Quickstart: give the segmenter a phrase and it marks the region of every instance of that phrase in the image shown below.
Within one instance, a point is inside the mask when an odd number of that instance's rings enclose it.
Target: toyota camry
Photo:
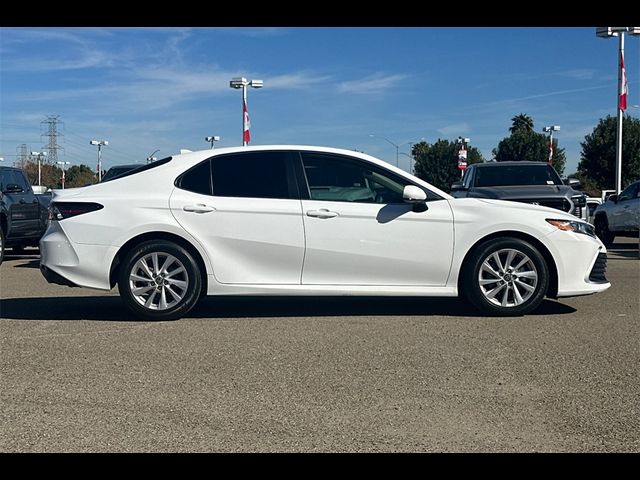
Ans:
[[[611,287],[605,276],[607,251],[590,224],[556,209],[492,199],[454,198],[424,181],[369,155],[335,148],[281,145],[225,148],[175,155],[126,173],[108,182],[61,192],[50,205],[48,229],[41,240],[41,272],[49,282],[105,290],[117,287],[124,303],[139,318],[154,320],[176,319],[186,315],[203,295],[255,295],[462,296],[486,315],[505,316],[525,315],[538,307],[543,299],[593,294]]]

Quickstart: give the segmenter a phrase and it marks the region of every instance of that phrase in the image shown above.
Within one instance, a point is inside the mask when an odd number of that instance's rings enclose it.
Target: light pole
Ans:
[[[221,137],[219,136],[207,136],[206,138],[205,136],[205,141],[210,142],[212,151],[214,148],[214,142],[219,141],[220,141]]]
[[[108,145],[108,141],[104,140],[91,140],[90,143],[92,145],[97,145],[98,149],[98,162],[97,166],[98,172],[98,179],[99,183],[101,182],[102,178],[101,155],[101,148],[102,146],[106,146]]]
[[[463,137],[459,136],[456,143],[462,145],[458,152],[458,169],[461,170],[461,179],[463,176],[465,170],[467,166],[467,153],[468,145],[470,142],[470,138]]]
[[[32,150],[31,155],[37,156],[38,166],[38,186],[41,186],[41,159],[42,157],[47,155],[47,153],[45,152],[33,152]]]
[[[151,163],[156,160],[157,160],[157,158],[153,156],[160,150],[158,149],[157,149],[150,155],[146,158],[147,164]]]
[[[237,89],[242,89],[243,107],[243,146],[247,146],[250,140],[250,124],[247,106],[247,86],[251,86],[253,88],[263,88],[263,80],[252,80],[248,81],[245,77],[236,77],[231,79],[230,84],[230,88]]]
[[[67,161],[58,161],[57,164],[62,166],[62,189],[66,188],[65,187],[65,165],[69,165],[71,163]]]
[[[619,37],[618,74],[617,109],[616,159],[616,193],[619,195],[622,189],[621,174],[622,176],[622,140],[623,118],[623,113],[627,106],[627,87],[626,76],[624,70],[624,34],[628,33],[631,35],[640,35],[640,27],[596,27],[596,35],[601,38]]]
[[[550,133],[549,150],[549,154],[547,163],[548,165],[552,165],[553,148],[553,133],[554,131],[558,131],[560,130],[560,126],[556,125],[551,125],[553,126],[547,126],[543,128],[544,133],[545,132],[549,132]]]
[[[386,141],[392,145],[396,148],[396,166],[399,167],[399,145],[393,142],[387,138],[381,135],[369,134],[370,137],[374,138],[380,138]]]

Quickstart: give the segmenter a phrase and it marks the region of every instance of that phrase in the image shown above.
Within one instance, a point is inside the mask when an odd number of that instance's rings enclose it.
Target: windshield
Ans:
[[[539,165],[499,165],[488,167],[480,167],[476,169],[475,187],[481,187],[501,186],[524,185],[563,185],[561,179],[552,167],[546,164]]]

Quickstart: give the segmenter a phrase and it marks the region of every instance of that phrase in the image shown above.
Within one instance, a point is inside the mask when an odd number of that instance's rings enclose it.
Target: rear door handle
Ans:
[[[183,210],[187,212],[202,213],[207,213],[216,211],[215,207],[210,206],[203,204],[198,204],[194,205],[184,205]]]
[[[306,215],[311,217],[322,218],[333,218],[338,216],[339,214],[336,212],[331,211],[327,209],[321,209],[317,210],[310,210],[306,212]]]

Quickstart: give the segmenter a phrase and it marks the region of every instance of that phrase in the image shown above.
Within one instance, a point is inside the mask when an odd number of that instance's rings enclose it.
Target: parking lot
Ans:
[[[8,256],[0,268],[0,399],[0,451],[7,452],[323,451],[492,452],[640,452],[640,263],[637,239],[621,239],[610,249],[607,275],[614,286],[600,295],[546,301],[535,314],[517,318],[486,318],[455,299],[385,298],[210,298],[200,303],[186,318],[173,322],[144,322],[131,319],[116,293],[49,285],[39,273],[37,255]]]

